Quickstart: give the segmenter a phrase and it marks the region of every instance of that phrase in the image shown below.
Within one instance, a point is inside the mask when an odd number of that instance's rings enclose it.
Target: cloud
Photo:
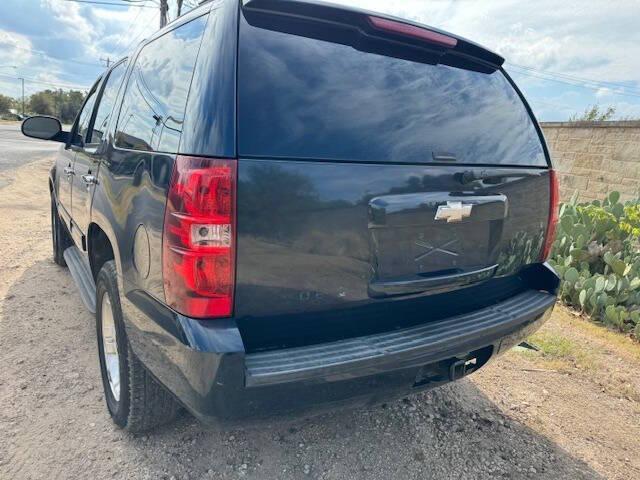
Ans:
[[[49,10],[50,14],[58,25],[54,36],[66,42],[67,46],[74,45],[83,49],[82,53],[85,58],[120,57],[146,35],[156,31],[156,26],[152,20],[159,13],[154,9],[137,8],[133,6],[126,8],[109,9],[94,5],[85,5],[78,3],[72,3],[61,0],[41,0],[43,8]]]
[[[22,35],[0,30],[0,93],[6,95],[17,96],[21,91],[21,82],[16,78],[20,70],[32,60],[32,45],[28,38]]]
[[[53,36],[61,38],[74,39],[78,44],[86,46],[90,48],[95,33],[102,33],[95,30],[100,30],[99,25],[91,25],[86,17],[81,14],[82,7],[80,3],[67,2],[62,0],[41,0],[41,4],[43,8],[57,25],[57,29],[51,32]]]
[[[616,117],[624,119],[640,119],[640,104],[636,103],[624,102],[618,102],[616,105]]]
[[[640,14],[640,2],[636,0],[617,0],[614,4],[602,1],[576,1],[538,0],[534,2],[523,2],[519,0],[497,0],[479,2],[452,0],[407,0],[400,2],[390,2],[386,0],[332,0],[337,3],[356,6],[413,20],[468,38],[504,56],[508,65],[518,64],[543,70],[598,80],[622,83],[640,92],[640,30],[637,25]],[[604,97],[617,106],[640,104],[640,98],[620,95],[620,90],[615,88],[607,89],[573,87],[556,81],[538,79],[522,74],[517,79],[519,84],[525,84],[534,95],[529,99],[545,101],[558,96],[559,92],[576,92],[583,103],[577,110],[581,111],[587,106]],[[566,110],[548,106],[544,109],[556,119],[561,119]]]
[[[32,45],[28,38],[22,35],[0,30],[0,64],[20,67],[18,66],[26,64],[32,59]]]
[[[43,88],[65,85],[90,86],[104,68],[102,59],[116,60],[135,47],[137,43],[157,29],[158,13],[155,9],[129,7],[125,8],[103,7],[98,5],[68,2],[61,0],[1,0],[0,5],[0,65],[17,65],[17,69],[0,68],[0,93],[16,96],[20,93],[20,80],[11,77],[25,78],[25,88],[28,94]],[[32,80],[52,83],[47,85]]]
[[[550,99],[574,91],[582,103],[577,110],[582,111],[586,106],[600,101],[621,106],[640,104],[640,97],[623,96],[617,85],[591,85],[591,89],[571,86],[558,81],[544,80],[510,69],[514,65],[522,65],[548,71],[621,84],[640,93],[640,29],[636,26],[640,13],[640,0],[616,0],[614,7],[610,2],[539,0],[530,3],[519,0],[464,1],[458,0],[406,0],[391,2],[387,0],[331,0],[336,2],[391,14],[433,26],[473,40],[503,55],[507,60],[507,68],[514,76],[533,104],[540,100],[550,104]],[[65,83],[90,85],[102,69],[100,58],[119,59],[158,28],[158,9],[112,7],[55,0],[0,0],[0,65],[8,63],[20,66],[22,75],[32,77],[44,71]],[[547,105],[545,112],[560,120],[566,109],[555,109]]]
[[[411,0],[400,2],[390,2],[379,0],[333,0],[339,3],[362,7],[415,20],[471,39],[505,56],[508,61],[540,68],[618,81],[622,80],[637,81],[640,69],[640,31],[637,27],[637,20],[640,16],[640,3],[636,0],[617,0],[613,9],[609,2],[558,2],[554,0],[539,0],[535,2],[523,2],[519,0],[494,0],[489,2],[436,1],[430,2]]]

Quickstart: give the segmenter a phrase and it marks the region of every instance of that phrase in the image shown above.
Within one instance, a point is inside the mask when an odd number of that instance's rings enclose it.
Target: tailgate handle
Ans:
[[[401,295],[431,291],[434,293],[440,293],[467,285],[490,279],[494,274],[498,266],[496,263],[495,265],[467,272],[456,272],[451,274],[423,277],[416,275],[409,278],[389,280],[390,281],[374,281],[369,284],[369,295],[374,298],[379,298],[397,295]]]

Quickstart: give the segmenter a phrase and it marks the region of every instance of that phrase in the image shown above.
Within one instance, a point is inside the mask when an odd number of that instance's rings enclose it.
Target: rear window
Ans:
[[[242,18],[239,57],[239,155],[310,159],[422,163],[455,159],[457,163],[543,166],[547,163],[537,131],[523,103],[501,71],[486,74],[443,65],[429,65],[359,51],[349,46],[253,27]]]

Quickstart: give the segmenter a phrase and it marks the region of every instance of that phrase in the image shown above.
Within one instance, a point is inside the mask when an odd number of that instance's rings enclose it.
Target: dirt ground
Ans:
[[[513,351],[488,365],[483,371],[455,384],[384,406],[357,410],[343,410],[319,417],[294,421],[279,420],[229,429],[203,427],[188,415],[149,435],[134,437],[113,426],[102,397],[93,318],[83,307],[69,273],[51,262],[47,176],[50,161],[42,160],[0,175],[11,177],[0,192],[0,479],[46,478],[163,478],[172,479],[227,478],[283,479],[496,478],[640,478],[640,348],[627,339],[589,324],[559,306],[548,324],[532,340],[542,351]]]

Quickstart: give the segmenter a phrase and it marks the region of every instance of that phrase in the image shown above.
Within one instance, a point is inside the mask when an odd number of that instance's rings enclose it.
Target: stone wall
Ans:
[[[612,122],[550,122],[541,124],[556,169],[559,173],[562,200],[568,200],[577,190],[580,201],[589,201],[595,199],[603,199],[607,193],[616,190],[621,193],[623,199],[637,198],[640,187],[640,120]]]

